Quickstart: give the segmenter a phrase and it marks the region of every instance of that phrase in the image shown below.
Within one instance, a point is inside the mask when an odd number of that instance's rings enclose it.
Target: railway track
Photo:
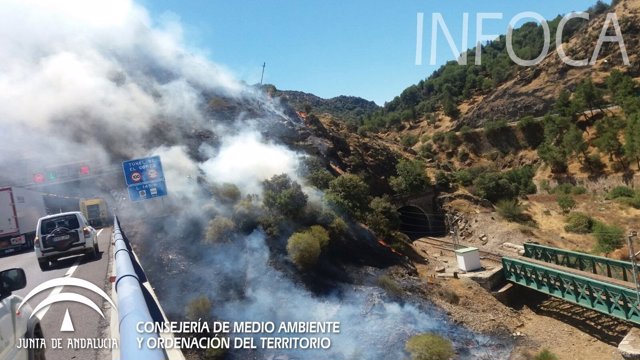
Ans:
[[[447,251],[454,251],[454,244],[450,241],[445,240],[436,238],[428,237],[423,237],[414,241],[417,242],[424,243],[439,249]],[[481,259],[485,259],[500,263],[502,262],[502,255],[497,253],[480,250],[479,251]],[[460,244],[461,247],[466,247],[468,246]]]

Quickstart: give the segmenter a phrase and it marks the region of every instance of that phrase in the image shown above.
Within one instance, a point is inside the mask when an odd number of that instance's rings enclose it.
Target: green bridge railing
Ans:
[[[504,275],[507,280],[565,300],[618,318],[640,324],[640,306],[636,292],[632,289],[599,281],[578,275],[557,270],[513,258],[503,257],[502,261]]]
[[[535,244],[525,243],[524,245],[525,251],[524,256],[530,258],[567,267],[624,281],[633,282],[633,272],[631,263],[588,254],[565,250],[547,246]]]

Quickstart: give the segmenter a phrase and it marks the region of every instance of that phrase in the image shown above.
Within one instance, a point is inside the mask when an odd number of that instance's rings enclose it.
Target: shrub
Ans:
[[[288,217],[295,218],[300,214],[300,209],[304,208],[307,202],[307,196],[302,190],[300,185],[294,181],[286,174],[280,174],[262,182],[263,190],[263,205],[268,209],[279,213]]]
[[[329,242],[329,234],[322,226],[315,225],[301,232],[297,232],[290,236],[288,240],[286,249],[289,256],[296,266],[301,269],[306,270],[313,268],[316,265],[322,250]]]
[[[445,134],[445,141],[447,145],[450,149],[454,149],[459,146],[460,146],[461,142],[460,138],[458,136],[455,132],[451,131]]]
[[[536,187],[532,180],[534,173],[533,167],[528,166],[516,168],[506,172],[502,173],[494,171],[487,171],[474,176],[475,180],[473,180],[474,190],[473,192],[477,195],[493,202],[496,202],[503,199],[512,199],[518,196],[534,193],[536,192]]]
[[[587,189],[583,186],[574,186],[572,190],[572,194],[577,195],[585,194],[587,193]]]
[[[344,174],[330,181],[329,188],[325,194],[325,198],[328,203],[336,208],[336,210],[340,211],[356,218],[362,218],[369,202],[369,187],[361,178],[356,175],[350,174]]]
[[[567,224],[564,228],[567,232],[582,234],[590,233],[593,231],[594,221],[591,217],[583,213],[577,212],[573,212],[567,216],[566,220]]]
[[[234,204],[240,200],[241,194],[240,190],[235,184],[227,183],[222,183],[224,184],[214,186],[213,192],[217,199],[225,203],[229,203]]]
[[[557,202],[559,206],[564,213],[567,213],[576,206],[576,202],[572,196],[570,195],[565,194],[561,194],[557,196]]]
[[[606,197],[608,199],[615,199],[623,197],[627,197],[631,198],[635,196],[635,194],[634,190],[628,187],[624,186],[616,186],[610,191],[608,193]]]
[[[321,190],[325,190],[329,187],[329,183],[335,178],[328,170],[324,169],[319,169],[313,171],[306,176],[307,181],[313,186]]]
[[[226,217],[221,216],[217,216],[209,222],[208,228],[206,234],[206,242],[211,243],[228,242],[232,240],[234,236],[236,229],[236,224],[230,219]]]
[[[258,224],[258,221],[261,214],[261,210],[259,206],[254,202],[252,197],[248,197],[241,200],[234,206],[232,219],[238,229],[243,232],[248,233],[255,229]]]
[[[443,143],[445,139],[445,134],[446,133],[438,131],[440,132],[435,132],[432,137],[432,139],[433,143],[439,145]]]
[[[399,297],[403,294],[403,290],[399,283],[390,276],[385,274],[383,274],[376,279],[378,286],[384,290],[389,295],[395,297]]]
[[[435,186],[438,188],[446,191],[451,189],[451,185],[454,181],[453,175],[449,173],[442,171],[437,171],[435,177]]]
[[[584,160],[584,165],[588,171],[592,174],[599,174],[603,173],[606,167],[606,166],[602,161],[599,155],[595,154],[589,154]]]
[[[472,131],[473,131],[468,125],[464,125],[460,130],[460,134],[463,139],[467,142],[471,142],[475,139],[473,139]]]
[[[565,183],[557,185],[551,191],[552,194],[570,194],[572,193],[573,185],[569,183]]]
[[[453,346],[450,341],[438,335],[431,333],[427,333],[425,334],[416,335],[409,338],[405,345],[405,349],[411,354],[411,360],[448,360],[454,356]]]
[[[441,296],[444,300],[450,304],[457,305],[460,301],[460,297],[452,290],[446,287],[442,287],[438,292],[438,295]]]
[[[408,147],[412,147],[417,144],[418,140],[418,137],[415,135],[409,134],[402,137],[401,138],[400,142],[403,146]]]
[[[534,356],[533,360],[558,360],[558,357],[550,351],[546,349],[544,349]]]
[[[336,216],[333,221],[328,225],[330,233],[335,236],[340,236],[346,234],[349,230],[349,228],[346,222],[340,217]]]
[[[376,197],[372,199],[369,206],[371,210],[367,217],[367,225],[369,225],[373,231],[379,235],[387,237],[399,226],[400,218],[395,206],[389,200],[388,196]]]
[[[638,195],[635,196],[630,198],[626,197],[620,198],[617,200],[624,204],[631,206],[637,209],[640,209],[640,196]]]
[[[485,135],[489,142],[493,144],[503,142],[504,135],[508,134],[509,130],[508,124],[506,120],[502,119],[500,120],[489,121],[484,124],[484,129]]]
[[[608,253],[623,246],[623,229],[614,225],[607,225],[600,222],[596,222],[593,227],[593,233],[597,241],[597,250]]]
[[[419,151],[419,155],[426,159],[431,159],[435,157],[435,154],[432,143],[425,143],[420,146]]]
[[[565,195],[572,194],[577,195],[584,194],[588,191],[587,190],[586,188],[582,186],[576,186],[572,184],[568,183],[564,183],[558,185],[552,189],[550,193],[555,194],[567,194]]]
[[[414,193],[419,193],[425,190],[430,182],[425,171],[425,165],[422,161],[416,160],[408,160],[402,159],[396,164],[396,169],[398,176],[392,176],[388,182],[394,191],[400,194],[406,195]]]
[[[517,200],[512,199],[510,200],[502,200],[497,203],[496,208],[498,213],[505,219],[512,222],[521,222],[525,219],[524,210]]]
[[[540,181],[540,185],[541,189],[547,192],[547,193],[551,193],[551,191],[552,191],[548,180],[544,179]]]
[[[186,305],[185,310],[185,316],[187,320],[196,321],[199,319],[206,321],[211,318],[210,317],[212,306],[211,302],[207,296],[203,295],[192,300]]]
[[[533,117],[529,116],[520,120],[517,125],[523,136],[528,146],[534,149],[538,147],[544,140],[544,128],[542,122],[536,121]]]

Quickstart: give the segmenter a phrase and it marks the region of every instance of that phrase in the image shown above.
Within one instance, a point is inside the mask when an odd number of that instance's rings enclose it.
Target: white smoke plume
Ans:
[[[285,113],[277,104],[235,80],[229,72],[184,44],[180,23],[156,22],[143,7],[129,0],[96,1],[82,0],[3,0],[0,4],[0,161],[3,171],[1,179],[16,184],[28,181],[28,170],[18,166],[27,162],[39,166],[89,159],[104,168],[117,168],[122,160],[151,155],[161,155],[169,193],[167,207],[173,210],[163,225],[167,236],[147,247],[141,258],[156,262],[172,246],[190,246],[200,260],[188,258],[179,265],[174,259],[159,271],[166,292],[160,294],[164,306],[174,313],[182,311],[188,298],[182,290],[196,285],[216,301],[215,315],[221,319],[270,321],[293,320],[340,320],[345,328],[330,353],[296,354],[310,358],[346,359],[353,357],[372,359],[401,358],[403,341],[410,335],[425,330],[460,331],[465,339],[472,339],[475,335],[447,324],[437,312],[383,300],[382,293],[376,286],[348,286],[337,294],[323,297],[311,294],[271,266],[264,236],[258,231],[236,243],[200,251],[202,234],[194,230],[209,220],[201,210],[212,202],[200,180],[209,183],[234,183],[246,194],[260,192],[260,182],[276,174],[288,173],[294,180],[300,154],[279,143],[276,136],[263,137],[255,127],[247,125],[247,131],[233,122],[266,123],[281,121]],[[262,113],[248,109],[241,116],[209,113],[207,95],[212,95],[257,105]],[[230,289],[241,285],[234,297]],[[114,198],[123,200],[121,190]],[[390,351],[388,338],[395,342]],[[146,269],[158,269],[160,265],[150,266]],[[215,203],[211,212],[219,211]]]
[[[201,168],[209,180],[213,182],[234,184],[241,188],[245,194],[261,194],[261,182],[276,175],[285,173],[295,175],[301,155],[298,154],[282,145],[264,141],[259,133],[254,131],[250,131],[227,137],[224,139],[217,155],[202,164]]]

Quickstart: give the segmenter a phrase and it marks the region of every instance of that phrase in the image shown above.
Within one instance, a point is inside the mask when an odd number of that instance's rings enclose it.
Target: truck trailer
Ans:
[[[42,193],[16,187],[5,187],[0,189],[0,252],[5,254],[15,252],[24,249],[32,248],[38,219],[47,215],[46,209]]]

